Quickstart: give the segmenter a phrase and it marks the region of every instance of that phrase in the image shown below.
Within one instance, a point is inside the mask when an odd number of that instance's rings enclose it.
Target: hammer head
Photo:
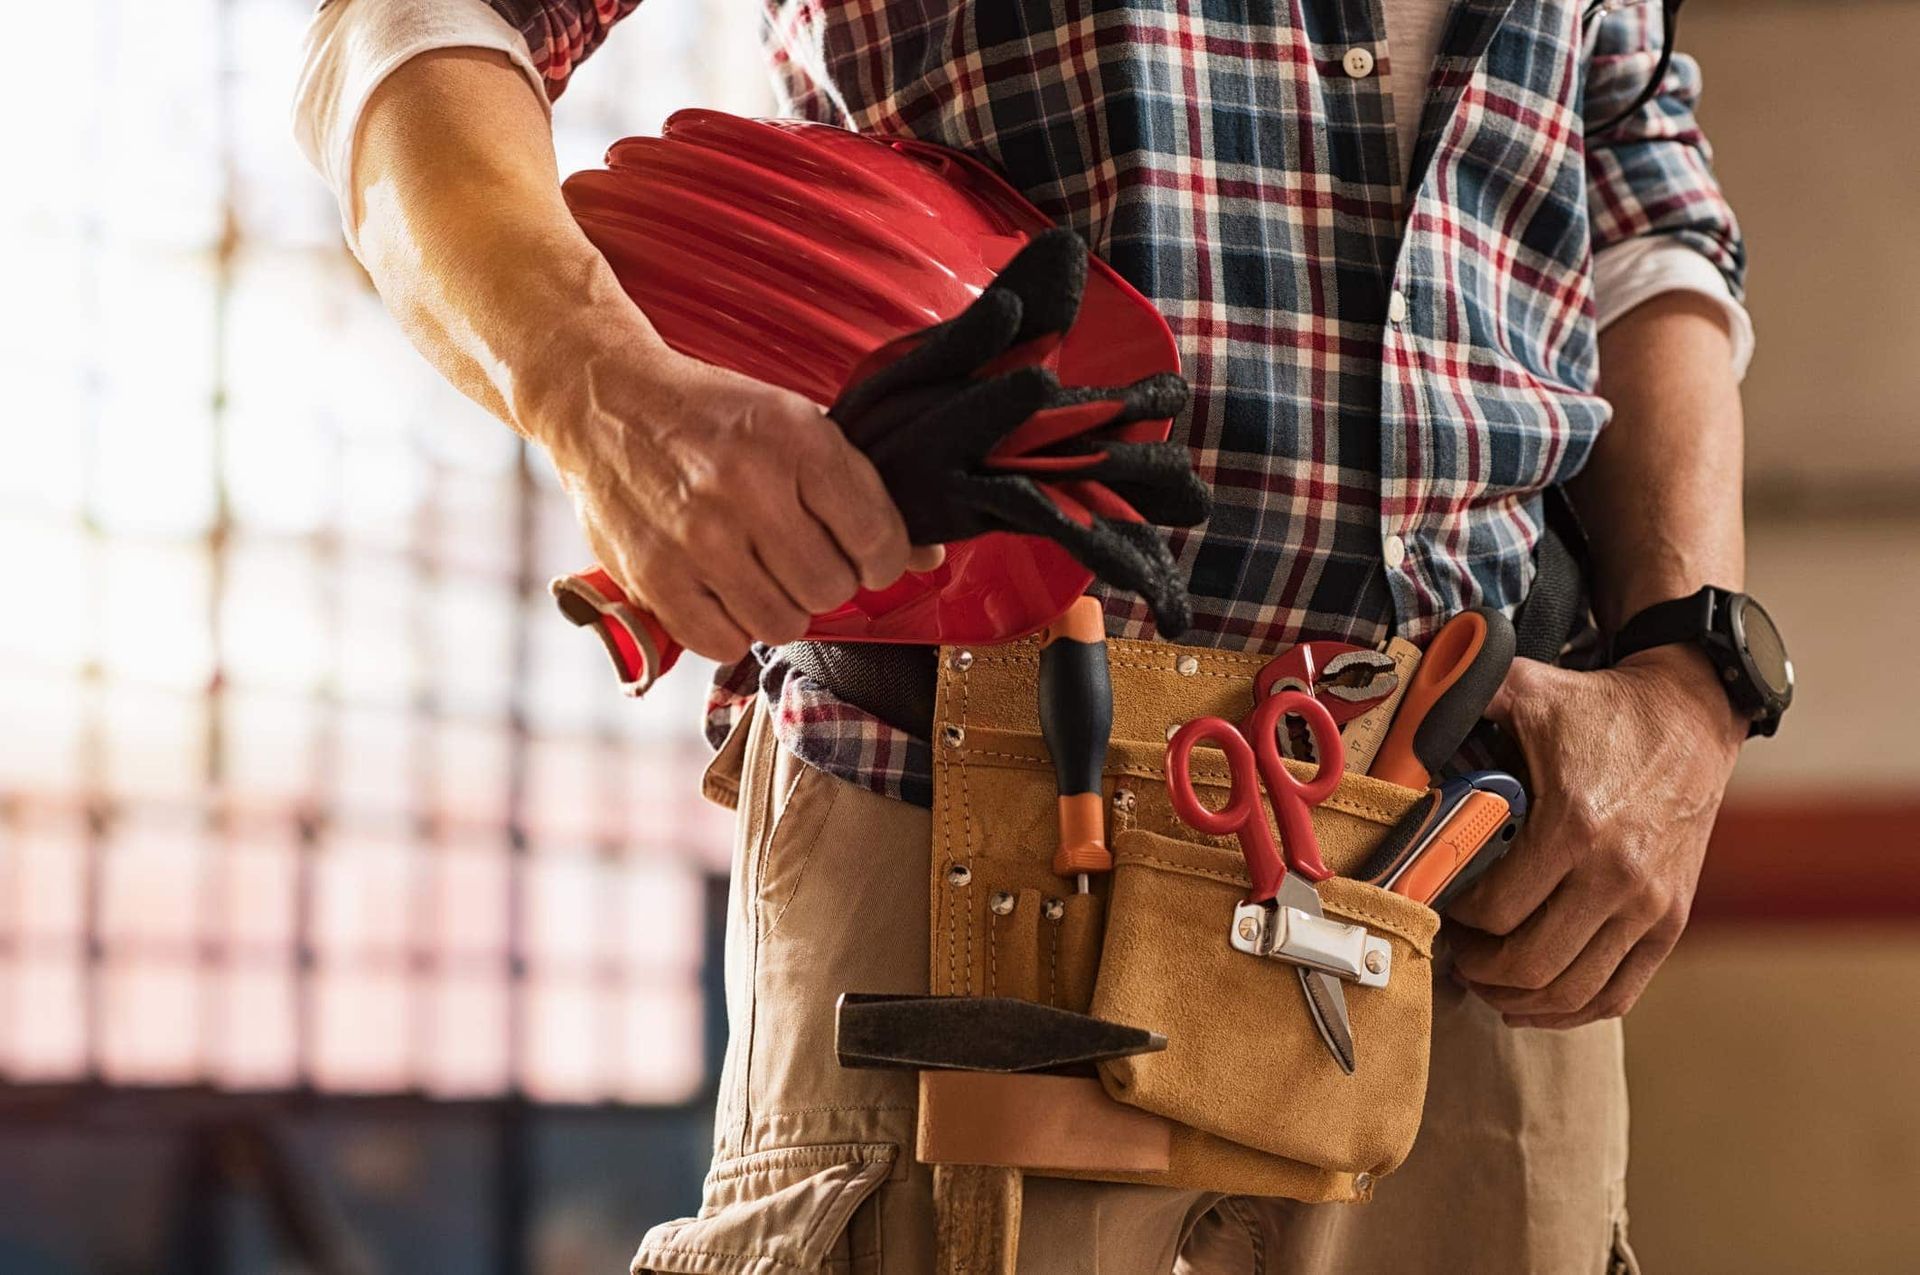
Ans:
[[[1015,998],[923,996],[844,993],[837,1003],[836,1051],[841,1066],[863,1068],[939,1069],[996,1072],[1033,1072],[1072,1067],[1166,1048],[1166,1038],[1157,1033]]]

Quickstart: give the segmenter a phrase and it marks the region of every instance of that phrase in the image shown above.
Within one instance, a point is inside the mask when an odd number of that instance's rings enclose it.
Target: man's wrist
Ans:
[[[1703,650],[1691,643],[1674,643],[1648,648],[1622,658],[1615,668],[1653,674],[1670,682],[1677,703],[1693,705],[1713,740],[1735,753],[1748,737],[1751,719],[1734,707],[1716,666]]]
[[[522,433],[557,455],[575,450],[582,440],[581,433],[608,404],[604,388],[613,380],[628,381],[653,377],[666,378],[673,363],[681,358],[653,332],[627,298],[621,296],[576,307],[552,322],[541,325],[516,362],[510,405]]]

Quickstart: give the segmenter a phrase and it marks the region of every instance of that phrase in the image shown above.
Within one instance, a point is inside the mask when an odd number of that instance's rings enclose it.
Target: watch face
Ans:
[[[1784,698],[1790,694],[1793,684],[1792,666],[1780,633],[1762,607],[1748,597],[1738,609],[1739,637],[1751,671],[1774,698]]]

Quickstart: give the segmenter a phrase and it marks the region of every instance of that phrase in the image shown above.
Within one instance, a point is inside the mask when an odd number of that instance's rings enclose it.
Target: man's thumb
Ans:
[[[1562,671],[1550,665],[1524,658],[1516,658],[1485,710],[1484,717],[1504,729],[1511,730],[1516,705],[1520,700],[1552,693],[1550,684]]]

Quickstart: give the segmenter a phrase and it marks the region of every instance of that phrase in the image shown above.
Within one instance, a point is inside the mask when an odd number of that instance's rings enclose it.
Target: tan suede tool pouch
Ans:
[[[1107,1091],[1122,1101],[1247,1146],[1326,1169],[1380,1175],[1398,1167],[1412,1146],[1424,1103],[1431,1013],[1431,942],[1439,918],[1424,906],[1363,883],[1335,876],[1319,888],[1328,917],[1364,927],[1392,944],[1389,982],[1378,989],[1342,982],[1356,1051],[1356,1072],[1347,1076],[1332,1059],[1313,1024],[1295,966],[1235,950],[1227,940],[1235,906],[1247,894],[1247,879],[1239,851],[1132,830],[1119,835],[1107,924],[1092,1009],[1100,1017],[1159,1030],[1169,1038],[1167,1051],[1119,1060],[1102,1067]]]
[[[1399,1165],[1411,1144],[1424,1101],[1431,1005],[1431,944],[1439,919],[1430,910],[1356,881],[1336,879],[1320,887],[1327,915],[1366,927],[1392,945],[1394,963],[1385,988],[1343,983],[1358,1059],[1356,1075],[1342,1075],[1317,1035],[1294,966],[1234,951],[1227,932],[1233,909],[1248,888],[1238,844],[1199,836],[1172,813],[1163,780],[1168,730],[1197,716],[1244,717],[1263,656],[1117,639],[1108,644],[1114,692],[1113,740],[1105,773],[1109,832],[1117,869],[1085,895],[1050,871],[1056,838],[1054,781],[1034,705],[1037,647],[1030,641],[982,651],[943,650],[936,713],[930,984],[937,994],[1022,996],[1161,1031],[1169,1049],[1110,1066],[1103,1077],[1110,1095],[1175,1121],[1170,1169],[1162,1173],[1077,1173],[1070,1175],[1318,1201],[1365,1198],[1373,1178]],[[1349,776],[1313,814],[1323,857],[1336,874],[1356,868],[1420,794],[1363,776]],[[1204,747],[1195,751],[1196,788],[1215,807],[1224,801],[1224,760]]]

